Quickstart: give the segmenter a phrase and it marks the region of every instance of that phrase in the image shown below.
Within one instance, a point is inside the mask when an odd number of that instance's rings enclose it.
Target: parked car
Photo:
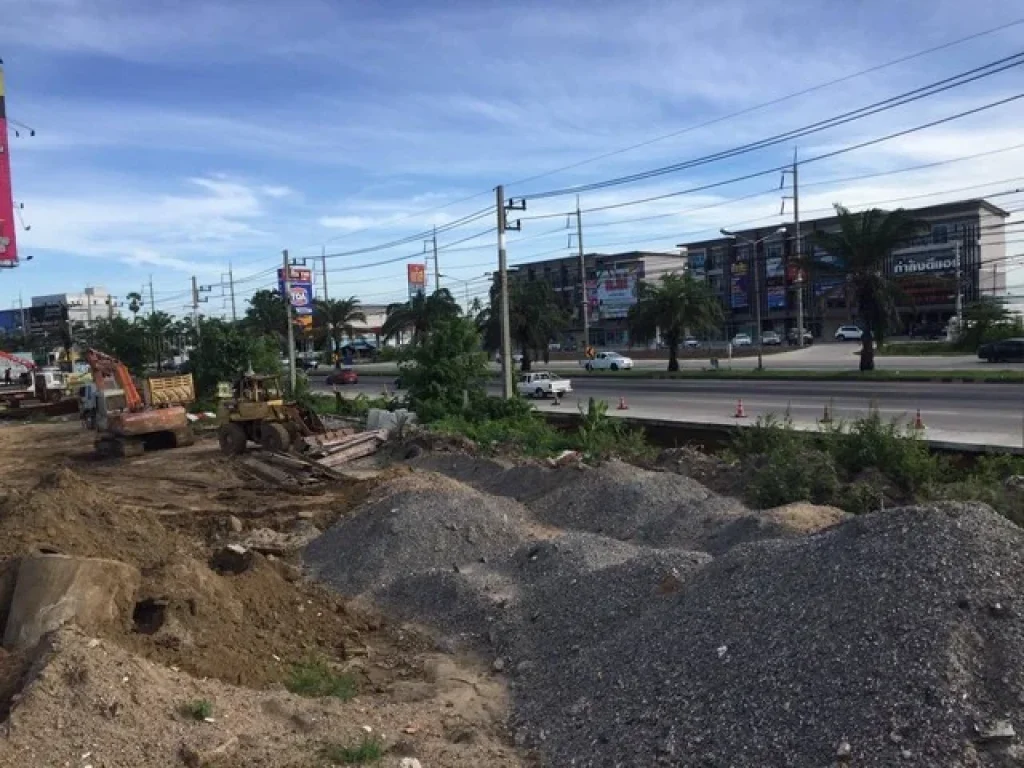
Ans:
[[[743,333],[738,333],[733,338],[731,343],[735,347],[743,347],[752,346],[752,340],[749,334]]]
[[[330,386],[356,384],[358,383],[358,374],[353,368],[342,368],[332,371],[326,378],[326,384]]]
[[[634,366],[634,361],[630,358],[613,351],[599,352],[593,359],[586,359],[579,362],[587,371],[598,370],[608,370],[615,371],[632,369]]]
[[[695,337],[689,336],[685,338],[683,344],[684,348],[692,349],[700,347],[700,342]]]
[[[857,341],[861,340],[863,336],[863,332],[859,327],[852,325],[845,325],[839,327],[836,331],[834,336],[837,341],[845,342],[846,341]]]
[[[781,346],[782,342],[781,336],[776,331],[768,331],[763,333],[761,342],[763,346]]]
[[[541,399],[551,396],[559,397],[572,391],[570,379],[564,379],[546,371],[522,373],[518,380],[517,388],[520,395]]]
[[[909,334],[911,338],[933,340],[944,339],[947,335],[947,327],[939,324],[925,324],[912,327]]]
[[[791,346],[799,346],[798,337],[798,332],[796,328],[790,328],[787,333],[787,343]],[[813,344],[814,338],[810,332],[804,329],[803,334],[803,342],[805,346],[809,346]]]
[[[1016,361],[1024,361],[1024,338],[1012,338],[984,344],[979,348],[977,354],[979,358],[989,362]]]

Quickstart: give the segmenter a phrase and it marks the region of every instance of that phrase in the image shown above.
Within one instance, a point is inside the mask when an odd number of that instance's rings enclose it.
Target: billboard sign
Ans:
[[[783,286],[772,286],[767,288],[767,303],[768,309],[786,309],[786,288]]]
[[[627,316],[630,308],[637,303],[637,277],[635,273],[624,271],[615,271],[602,274],[597,281],[596,294],[600,317],[604,319],[610,319],[623,318]]]
[[[5,109],[4,83],[2,67],[0,67],[0,267],[13,267],[17,262],[17,250],[14,206],[9,155],[9,140]]]
[[[783,262],[781,257],[772,257],[765,260],[765,274],[768,279],[781,278],[784,276]]]
[[[730,304],[733,309],[745,308],[749,306],[748,273],[748,266],[746,262],[737,262],[732,265],[730,280]]]
[[[426,291],[426,264],[407,264],[408,295],[410,300],[419,295],[425,295]]]
[[[289,267],[289,274],[291,305],[295,314],[300,316],[313,314],[313,302],[314,298],[312,272],[309,268]],[[279,292],[284,296],[285,288],[284,269],[278,269]]]
[[[846,279],[842,276],[831,276],[820,278],[814,281],[813,288],[813,292],[815,297],[829,296],[830,297],[838,295],[841,291],[839,289],[846,285]]]
[[[935,244],[902,249],[893,252],[890,260],[892,273],[896,277],[907,277],[921,275],[935,276],[944,275],[955,275],[957,267],[957,260],[955,248],[952,244]]]

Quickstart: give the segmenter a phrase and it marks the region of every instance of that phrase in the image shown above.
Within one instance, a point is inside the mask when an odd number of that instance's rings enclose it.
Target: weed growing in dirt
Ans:
[[[321,756],[332,764],[339,765],[360,765],[380,761],[384,753],[383,745],[375,736],[365,735],[357,746],[329,744],[322,748]]]
[[[182,705],[180,709],[183,715],[197,721],[203,721],[213,716],[213,705],[209,700],[203,699],[196,699]]]
[[[293,665],[289,678],[285,681],[286,688],[292,693],[313,698],[333,697],[346,701],[354,698],[358,691],[357,681],[350,673],[340,673],[333,671],[325,660],[317,659]]]
[[[633,460],[650,457],[653,450],[647,443],[642,431],[631,428],[622,422],[607,416],[608,403],[589,398],[587,408],[579,407],[583,422],[578,429],[576,446],[587,458],[604,459],[614,456],[629,460]]]
[[[837,465],[845,472],[853,476],[867,469],[877,469],[894,481],[903,491],[914,492],[938,477],[941,467],[939,459],[931,453],[926,443],[918,437],[912,429],[901,425],[897,422],[884,422],[876,412],[872,412],[867,417],[829,428],[824,431],[826,449],[831,453]]]

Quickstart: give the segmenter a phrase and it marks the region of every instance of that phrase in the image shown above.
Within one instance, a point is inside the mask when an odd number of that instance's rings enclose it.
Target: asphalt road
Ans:
[[[590,397],[608,402],[612,415],[709,423],[750,423],[760,416],[790,414],[796,424],[809,428],[818,422],[828,405],[834,419],[850,420],[864,415],[875,405],[883,418],[911,422],[919,409],[926,427],[925,436],[937,440],[999,446],[1021,446],[1024,435],[1024,384],[789,381],[756,380],[664,380],[589,378],[581,372],[571,377],[574,392],[564,399],[560,408],[573,411]],[[385,384],[390,388],[394,377],[376,377],[363,374],[359,385],[345,389],[377,396]],[[740,399],[747,418],[738,421],[734,416]],[[537,401],[537,408],[548,409],[556,407],[549,401]],[[618,411],[619,400],[624,397],[628,410]],[[491,384],[490,390],[497,395],[500,385]]]

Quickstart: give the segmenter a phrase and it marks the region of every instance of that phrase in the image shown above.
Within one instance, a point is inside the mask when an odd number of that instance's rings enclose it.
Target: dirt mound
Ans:
[[[161,524],[158,515],[144,508],[128,504],[91,482],[79,472],[63,467],[45,474],[33,489],[9,493],[0,502],[0,558],[15,557],[26,552],[43,550],[88,557],[105,557],[144,567],[161,561],[175,552],[199,552],[191,542],[166,530]]]
[[[457,668],[445,658],[428,659],[428,673],[422,681],[396,684],[388,699],[369,709],[361,696],[347,703],[336,699],[306,699],[281,692],[245,690],[211,680],[204,680],[140,659],[109,643],[92,640],[70,628],[55,635],[35,663],[31,681],[13,705],[4,739],[0,739],[0,766],[131,766],[135,768],[164,768],[175,765],[226,768],[297,768],[326,764],[320,752],[327,745],[357,746],[366,738],[377,738],[386,755],[384,764],[397,766],[402,756],[414,755],[426,766],[513,768],[521,764],[511,749],[501,744],[502,731],[494,725],[508,705],[502,686],[471,669]],[[186,707],[203,703],[208,707],[209,720],[195,719]]]
[[[507,499],[485,495],[451,479],[431,473],[419,473],[398,478],[382,488],[371,501],[327,531],[305,548],[304,559],[315,575],[350,596],[382,588],[395,580],[441,568],[453,569],[468,563],[500,560],[529,538],[523,527],[525,515],[521,506]]]
[[[572,653],[541,668],[545,689],[561,695],[521,695],[516,702],[523,726],[517,739],[538,745],[551,765],[643,765],[822,766],[848,755],[853,765],[886,767],[894,765],[1001,766],[1020,760],[1019,748],[1007,729],[1024,725],[1024,677],[1015,661],[1024,651],[1024,532],[983,506],[947,505],[940,508],[909,508],[856,518],[815,536],[765,542],[737,548],[692,573],[660,600],[649,597],[624,621],[579,633]]]

